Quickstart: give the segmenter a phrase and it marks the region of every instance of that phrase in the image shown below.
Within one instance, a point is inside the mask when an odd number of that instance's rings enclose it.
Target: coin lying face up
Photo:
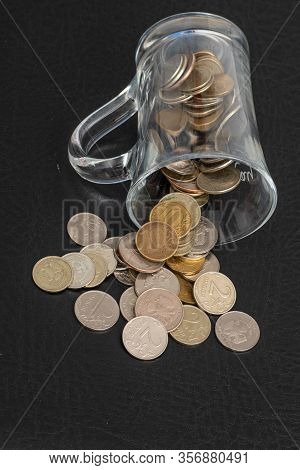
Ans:
[[[103,331],[109,329],[116,323],[119,318],[119,306],[115,299],[105,292],[93,290],[95,291],[89,291],[84,293],[77,298],[74,309],[76,317],[84,326],[92,330]]]
[[[66,289],[72,283],[73,277],[73,272],[71,266],[64,260],[60,257],[56,256],[48,256],[40,260],[35,264],[32,272],[32,276],[35,283],[38,287],[45,291],[54,293],[55,292],[59,292]]]
[[[236,290],[231,280],[223,274],[215,272],[207,272],[202,275],[195,281],[193,290],[195,299],[199,307],[211,314],[221,315],[229,311],[236,301]]]
[[[165,350],[168,344],[168,335],[166,329],[159,321],[154,318],[146,316],[139,316],[131,320],[125,325],[122,336],[123,343],[127,351],[133,356],[139,359],[146,360],[151,360],[160,356]]]
[[[173,338],[179,342],[186,345],[191,345],[189,346],[200,344],[205,341],[208,337],[211,331],[211,323],[209,318],[203,311],[198,308],[194,306],[188,305],[184,305],[184,315],[183,320],[180,326],[175,330],[170,333]]]
[[[256,321],[249,315],[245,313],[237,311],[231,311],[221,316],[217,321],[215,327],[216,335],[221,344],[230,349],[239,352],[246,351],[254,347],[260,339],[260,330]]]
[[[81,253],[69,253],[61,257],[68,263],[69,263],[73,271],[73,279],[71,283],[68,287],[72,289],[78,289],[84,287],[88,284],[94,279],[96,272],[96,268],[94,262],[87,256]]]
[[[69,221],[67,225],[67,231],[71,239],[76,243],[83,246],[94,243],[101,243],[105,240],[107,233],[107,228],[105,223],[101,218],[94,214],[83,212],[74,215]]]

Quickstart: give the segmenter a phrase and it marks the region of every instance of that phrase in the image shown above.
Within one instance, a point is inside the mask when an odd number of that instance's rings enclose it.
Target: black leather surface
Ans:
[[[299,266],[300,260],[299,195],[300,168],[299,151],[299,31],[300,7],[287,23],[283,25],[296,3],[292,1],[160,1],[4,0],[5,5],[43,63],[41,63],[4,8],[0,4],[1,66],[1,188],[1,240],[0,385],[1,421],[0,444],[8,449],[73,448],[108,449],[131,448],[222,448],[277,449],[295,448],[300,444],[299,425]],[[171,341],[166,353],[157,361],[146,363],[135,360],[124,351],[120,338],[125,323],[122,318],[108,334],[97,334],[81,329],[73,314],[73,304],[79,293],[68,291],[55,295],[44,293],[35,287],[31,279],[32,265],[40,258],[49,254],[63,254],[64,215],[62,209],[62,200],[100,203],[100,215],[106,199],[115,198],[122,202],[127,194],[124,186],[99,187],[85,182],[74,173],[67,160],[67,141],[79,120],[124,88],[134,74],[134,52],[139,37],[145,29],[159,19],[177,12],[206,10],[228,17],[243,29],[249,40],[253,67],[263,58],[252,77],[254,96],[261,138],[269,168],[278,186],[279,202],[275,215],[260,231],[238,243],[237,251],[218,250],[222,269],[235,283],[238,294],[236,308],[253,315],[261,326],[261,340],[255,350],[238,356],[220,347],[213,334],[200,348],[188,349]],[[118,300],[124,288],[108,278],[102,286]],[[125,215],[124,227],[130,222]]]

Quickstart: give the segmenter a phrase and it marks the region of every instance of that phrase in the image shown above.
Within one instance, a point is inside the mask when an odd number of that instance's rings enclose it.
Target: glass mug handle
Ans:
[[[124,123],[137,112],[136,92],[137,88],[137,80],[135,76],[130,84],[117,96],[85,118],[77,127],[74,131],[69,142],[68,151],[70,163],[78,174],[85,179],[92,182],[102,184],[110,184],[125,181],[131,179],[130,168],[130,161],[135,154],[136,148],[135,144],[128,152],[107,159],[99,147],[97,149],[97,142],[109,133]],[[91,149],[96,146],[96,151],[101,155],[95,156],[89,154]]]

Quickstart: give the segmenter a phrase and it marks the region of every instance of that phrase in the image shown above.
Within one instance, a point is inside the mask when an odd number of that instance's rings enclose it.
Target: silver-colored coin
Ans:
[[[121,237],[122,236],[117,236],[119,237],[111,237],[107,239],[103,242],[103,244],[108,246],[113,249],[115,258],[116,258],[117,262],[117,267],[114,269],[122,271],[128,268],[128,267],[121,259],[118,254],[118,247]]]
[[[67,231],[70,237],[73,241],[79,245],[85,246],[92,243],[101,243],[105,240],[107,233],[107,228],[105,223],[101,218],[94,214],[82,212],[75,215],[70,219],[67,225]]]
[[[194,282],[203,274],[207,272],[219,272],[220,268],[220,264],[216,256],[212,253],[208,253],[206,257],[205,262],[200,272],[194,275],[188,275],[182,274],[183,277],[188,280],[192,282]]]
[[[163,288],[178,295],[180,290],[180,285],[178,280],[176,276],[169,270],[165,268],[161,268],[160,270],[155,273],[150,274],[140,273],[138,275],[135,282],[135,290],[138,296],[144,292],[149,289],[157,287]]]
[[[121,312],[124,318],[128,321],[135,317],[135,304],[138,297],[137,296],[134,287],[130,287],[122,293],[119,303]]]
[[[231,311],[221,316],[217,321],[215,327],[215,332],[218,339],[222,345],[234,351],[241,352],[250,350],[258,343],[260,336],[260,330],[256,321],[249,315],[245,313],[237,311]]]
[[[74,309],[77,319],[86,327],[93,330],[102,331],[109,329],[116,323],[119,317],[119,307],[115,299],[105,292],[93,290],[95,291],[85,292],[77,298]]]
[[[106,261],[101,254],[94,250],[94,251],[90,250],[85,253],[85,255],[89,257],[93,262],[95,265],[96,269],[96,273],[94,279],[84,287],[89,288],[95,287],[102,283],[105,279],[107,276],[108,269]]]
[[[202,275],[195,281],[193,289],[194,296],[198,306],[208,313],[219,315],[226,313],[232,308],[236,300],[236,291],[234,285],[230,279],[223,274],[215,272],[207,272]]]
[[[135,270],[140,272],[151,273],[158,271],[163,266],[164,262],[155,262],[145,259],[138,251],[136,247],[135,241],[136,233],[132,232],[122,237],[119,244],[119,252],[122,258],[129,266]]]
[[[202,216],[200,221],[195,230],[195,234],[194,245],[191,251],[192,255],[197,255],[206,253],[210,251],[215,245],[217,241],[218,237],[218,233],[216,228],[214,224],[208,219]]]
[[[143,316],[139,316],[131,320],[125,325],[122,336],[124,346],[131,355],[142,360],[151,360],[160,356],[165,350],[168,344],[168,335],[166,329],[161,323],[161,322],[151,317]]]
[[[71,266],[73,273],[73,279],[68,288],[74,289],[78,289],[84,287],[88,284],[94,279],[96,272],[96,268],[94,262],[87,256],[81,253],[69,253],[61,257]]]
[[[92,244],[88,245],[81,249],[81,253],[87,254],[91,252],[97,251],[105,260],[107,264],[107,270],[108,268],[107,276],[113,273],[115,270],[117,266],[117,261],[114,255],[114,253],[113,249],[105,244],[95,243],[96,244]]]
[[[132,276],[130,272],[132,270],[128,269],[125,269],[127,270],[119,271],[115,271],[114,273],[114,277],[121,283],[125,285],[132,286],[134,286],[135,282],[135,280]]]
[[[137,299],[135,307],[135,312],[136,316],[144,316],[144,315],[152,317],[160,321],[165,327],[168,332],[172,331],[178,327],[182,321],[183,317],[183,306],[179,298],[173,293],[165,289],[157,288],[152,288],[142,293]]]

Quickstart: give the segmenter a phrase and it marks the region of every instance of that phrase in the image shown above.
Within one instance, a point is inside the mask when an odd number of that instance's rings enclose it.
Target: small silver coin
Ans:
[[[161,322],[151,317],[143,316],[139,316],[131,320],[125,325],[122,336],[124,346],[131,355],[142,360],[151,360],[160,356],[165,350],[168,344],[168,334]]]
[[[122,316],[128,321],[135,317],[135,304],[138,297],[137,296],[134,287],[129,287],[128,289],[124,291],[120,298],[119,305],[120,303],[120,308]]]
[[[71,266],[73,273],[73,279],[68,288],[74,289],[78,289],[83,287],[90,283],[94,279],[96,272],[96,268],[94,262],[87,256],[81,253],[69,253],[61,257]]]
[[[101,243],[105,240],[107,233],[107,228],[105,223],[101,218],[94,214],[83,212],[74,215],[69,221],[67,225],[67,231],[71,239],[76,243],[83,246],[93,243]]]
[[[116,270],[124,270],[128,268],[128,267],[120,258],[118,254],[118,247],[121,237],[122,236],[117,236],[119,237],[111,237],[106,239],[103,243],[103,244],[108,246],[113,249],[114,253],[114,255],[117,261],[117,265]]]
[[[169,270],[165,268],[161,268],[160,270],[156,272],[151,274],[139,273],[136,279],[135,284],[135,290],[138,296],[147,290],[152,288],[159,287],[165,289],[178,295],[180,291],[180,285],[178,280],[176,276]]]
[[[209,252],[215,245],[217,241],[218,237],[218,233],[216,228],[214,224],[208,219],[202,216],[200,221],[195,230],[195,238],[194,245],[192,251],[192,255],[203,254]]]
[[[231,311],[218,318],[215,327],[215,332],[218,339],[222,345],[234,351],[241,352],[250,350],[258,343],[260,336],[260,330],[256,321],[249,315],[245,313],[237,311]]]
[[[119,317],[119,306],[115,299],[105,292],[92,290],[94,291],[85,292],[77,298],[74,309],[77,319],[86,327],[93,330],[102,331],[109,329],[116,323]]]

